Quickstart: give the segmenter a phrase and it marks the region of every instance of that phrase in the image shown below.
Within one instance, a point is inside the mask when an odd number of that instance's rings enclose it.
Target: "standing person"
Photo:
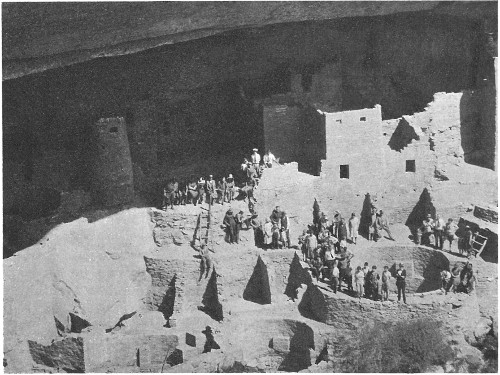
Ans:
[[[332,265],[331,272],[330,270],[331,278],[331,285],[333,290],[336,295],[339,283],[339,271],[338,264],[337,260],[334,260],[334,262]]]
[[[172,210],[175,198],[176,192],[178,189],[178,183],[177,186],[174,180],[175,179],[170,179],[164,189],[163,194],[163,203],[162,208],[165,210],[170,206]]]
[[[198,194],[199,203],[202,204],[204,203],[206,195],[206,189],[205,191],[206,182],[204,178],[202,177],[201,176],[197,183],[198,187]]]
[[[443,219],[438,215],[436,215],[436,219],[434,223],[434,229],[435,245],[437,249],[443,250],[444,240],[444,232],[445,224]]]
[[[469,225],[466,226],[466,231],[464,237],[464,251],[467,257],[470,257],[472,249],[473,239],[474,241],[474,235]]]
[[[290,226],[289,219],[285,211],[283,211],[281,215],[281,228],[280,228],[283,240],[284,243],[287,248],[291,248],[290,235]]]
[[[455,234],[458,229],[457,225],[454,223],[452,218],[449,218],[444,230],[447,239],[449,243],[449,250],[451,253],[452,245],[452,244],[455,238]]]
[[[337,262],[335,258],[334,251],[331,247],[328,247],[325,252],[324,256],[325,262],[325,266],[326,266],[328,270],[328,274],[327,275],[330,280],[331,280],[333,267],[337,264]],[[338,284],[338,279],[337,281],[337,286]]]
[[[266,249],[270,247],[272,245],[273,225],[271,222],[271,221],[268,217],[264,225],[264,231],[265,247]]]
[[[448,269],[445,268],[444,267],[440,273],[441,281],[441,290],[445,292],[445,294],[447,294],[450,286],[450,283],[452,275]]]
[[[233,216],[233,212],[230,208],[226,213],[225,217],[224,218],[223,223],[226,227],[226,229],[228,233],[228,238],[230,244],[234,243],[236,239],[235,234],[236,236],[236,223],[235,216]]]
[[[401,293],[403,297],[403,301],[406,305],[406,296],[405,292],[406,286],[406,270],[404,269],[404,265],[400,262],[399,267],[399,268],[396,274],[396,284],[398,291],[398,302],[400,302],[401,298]]]
[[[359,219],[356,215],[355,213],[352,213],[351,217],[349,220],[349,235],[352,243],[356,245],[358,235],[359,223]]]
[[[339,222],[338,237],[339,242],[338,247],[339,251],[346,250],[347,248],[347,227],[344,219],[342,217]]]
[[[388,266],[384,266],[384,270],[382,273],[381,281],[382,281],[381,287],[382,293],[382,300],[384,301],[388,301],[389,291],[389,282],[391,278],[391,274]]]
[[[244,223],[244,218],[243,211],[240,211],[236,214],[235,219],[236,224],[235,229],[235,241],[237,245],[239,242],[240,230],[241,232],[243,221]]]
[[[227,179],[226,180],[227,185],[226,186],[227,202],[231,203],[231,202],[234,198],[234,190],[235,184],[234,179],[232,174],[229,174]]]
[[[311,230],[308,231],[308,235],[306,238],[306,243],[307,255],[309,259],[313,259],[313,255],[318,245],[316,236],[313,234]]]
[[[218,203],[222,205],[224,205],[224,200],[225,202],[227,191],[226,193],[227,187],[227,183],[225,177],[221,177],[223,178],[218,182],[217,187]]]
[[[213,205],[214,202],[217,198],[217,189],[215,180],[213,179],[213,175],[209,175],[209,179],[206,183],[207,193],[208,193],[208,197],[207,202],[208,200],[209,205]]]
[[[198,199],[199,192],[198,191],[198,186],[196,181],[197,180],[193,178],[188,182],[187,189],[187,200],[192,202],[194,206],[196,206]]]
[[[351,286],[351,291],[352,289],[352,273],[350,276],[351,280],[349,283],[349,276],[347,275],[349,267],[350,259],[352,259],[353,255],[347,251],[342,251],[338,257],[337,258],[339,261],[338,268],[339,266],[339,290],[341,290],[341,287],[342,281],[346,281],[348,288],[350,283]]]
[[[279,249],[280,247],[281,242],[280,241],[280,229],[278,225],[279,224],[273,224],[272,229],[272,248],[275,249]]]
[[[376,241],[378,240],[377,221],[378,216],[376,207],[372,206],[371,213],[371,220],[369,228],[369,241]]]
[[[365,274],[361,268],[362,267],[358,266],[355,273],[354,277],[355,281],[356,292],[359,299],[362,297],[364,292]]]
[[[314,277],[316,277],[316,279],[318,282],[322,274],[324,268],[322,259],[318,256],[315,256],[311,263],[311,270]]]
[[[379,300],[380,298],[380,275],[377,270],[377,268],[375,265],[372,267],[371,280],[372,296],[375,301]]]
[[[302,260],[306,262],[307,256],[306,239],[307,235],[307,231],[308,230],[304,229],[302,234],[298,239],[298,243],[300,247],[302,255]]]
[[[251,217],[249,221],[249,225],[254,231],[254,236],[255,246],[259,248],[263,248],[264,246],[264,235],[261,224],[256,213],[254,213]]]
[[[274,156],[269,149],[265,155],[264,154],[263,160],[265,167],[270,168],[272,168],[273,164],[276,160]]]
[[[427,214],[427,218],[423,221],[423,231],[422,244],[426,245],[431,247],[433,245],[431,242],[431,235],[433,234],[434,222],[432,218],[431,214]]]
[[[395,240],[392,235],[389,228],[388,222],[386,218],[383,214],[383,212],[384,211],[380,210],[377,220],[377,228],[380,228],[380,232],[381,230],[385,230],[388,235],[390,240],[395,241]]]
[[[345,272],[344,280],[346,283],[348,292],[353,292],[353,288],[352,279],[353,276],[352,271],[353,271],[351,266],[348,262],[348,265]],[[339,290],[341,290],[340,285],[339,286]]]
[[[260,168],[261,157],[259,153],[258,155],[258,149],[256,148],[254,148],[251,156],[252,164],[256,171],[258,171]]]
[[[371,269],[365,274],[365,287],[364,285],[365,293],[365,297],[367,298],[371,298],[374,294],[374,292],[373,287],[374,289],[373,280],[373,275],[374,271],[375,270]]]

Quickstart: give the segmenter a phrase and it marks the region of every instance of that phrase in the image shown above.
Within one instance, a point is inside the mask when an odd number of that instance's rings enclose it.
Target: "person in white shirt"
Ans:
[[[273,154],[268,150],[266,154],[264,155],[263,160],[265,167],[270,168],[272,168],[273,164],[276,160]]]
[[[437,214],[434,224],[435,247],[443,251],[444,239],[444,233],[445,223],[443,219],[438,215]]]
[[[355,213],[352,213],[351,217],[349,220],[349,235],[352,243],[356,245],[357,238],[358,236],[359,220]]]
[[[253,149],[253,153],[251,156],[252,163],[255,169],[258,170],[260,165],[261,157],[259,153],[258,155],[258,149],[256,148]]]
[[[441,288],[441,290],[445,292],[446,295],[451,285],[450,281],[452,276],[450,271],[448,269],[444,268],[441,272],[440,274],[442,283]]]

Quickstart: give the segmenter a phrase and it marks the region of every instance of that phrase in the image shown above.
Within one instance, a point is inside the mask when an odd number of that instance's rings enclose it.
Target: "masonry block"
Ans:
[[[286,337],[273,337],[270,341],[270,347],[276,351],[281,352],[289,352],[290,350],[290,338]]]

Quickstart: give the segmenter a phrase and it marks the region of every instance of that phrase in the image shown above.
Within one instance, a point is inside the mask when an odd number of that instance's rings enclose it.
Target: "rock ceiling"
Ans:
[[[156,47],[204,37],[240,28],[255,28],[280,23],[333,19],[347,17],[378,16],[406,12],[420,12],[425,11],[477,19],[496,18],[496,2],[370,2],[337,1],[333,2],[155,2],[77,3],[2,3],[3,50],[3,80],[11,79],[53,68],[65,66],[101,57],[129,54]]]

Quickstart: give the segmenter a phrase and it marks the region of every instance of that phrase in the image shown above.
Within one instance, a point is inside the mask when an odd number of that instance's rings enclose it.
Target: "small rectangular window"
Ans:
[[[340,165],[340,178],[343,179],[349,179],[349,165]]]
[[[337,123],[341,124],[342,122],[342,120],[341,119],[337,119],[336,122]]]
[[[366,117],[360,117],[360,121],[366,121]]]
[[[416,171],[416,167],[415,160],[406,160],[406,172],[414,172]]]

